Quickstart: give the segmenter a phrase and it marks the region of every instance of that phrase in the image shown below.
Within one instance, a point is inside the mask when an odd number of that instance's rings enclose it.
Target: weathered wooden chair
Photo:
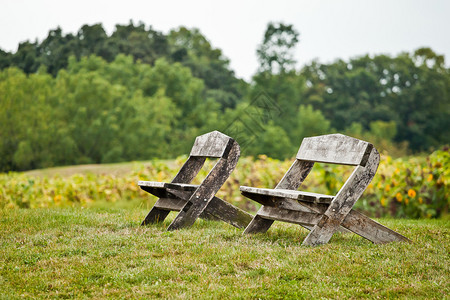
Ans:
[[[251,233],[266,232],[275,220],[283,221],[302,225],[311,231],[304,241],[303,245],[317,245],[327,243],[335,232],[343,227],[375,243],[385,243],[395,241],[409,241],[406,237],[378,223],[366,216],[352,209],[354,204],[360,197],[374,176],[379,165],[380,155],[374,146],[370,143],[340,134],[330,134],[321,136],[305,138],[300,147],[295,161],[279,183],[274,189],[269,189],[241,186],[240,190],[243,195],[262,204],[262,206],[243,233]],[[301,191],[297,190],[311,170],[315,162],[357,166],[336,196],[325,195]]]
[[[240,154],[240,147],[235,140],[217,131],[214,131],[197,137],[194,144],[189,157],[171,183],[144,181],[139,181],[138,185],[144,190],[159,198],[141,225],[160,222],[166,218],[170,211],[179,211],[179,213],[167,229],[173,230],[191,226],[198,217],[224,221],[238,228],[245,228],[252,219],[252,215],[215,196],[217,192],[225,182],[237,164]],[[206,158],[220,158],[200,185],[190,184],[204,164]]]

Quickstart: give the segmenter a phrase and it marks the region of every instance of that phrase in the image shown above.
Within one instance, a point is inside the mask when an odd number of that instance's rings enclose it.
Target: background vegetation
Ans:
[[[292,53],[300,34],[290,25],[270,23],[257,52],[261,67],[250,82],[236,78],[221,50],[214,48],[198,30],[181,27],[165,34],[143,24],[131,23],[127,25],[118,25],[111,35],[106,34],[101,24],[82,26],[77,34],[64,34],[60,28],[51,31],[43,41],[21,43],[15,53],[0,51],[0,172],[16,171],[64,165],[172,158],[188,153],[195,136],[211,130],[220,130],[236,138],[243,147],[244,156],[263,154],[280,159],[289,158],[295,153],[303,137],[337,131],[367,140],[396,157],[412,153],[435,150],[450,142],[450,74],[443,57],[426,48],[392,57],[386,55],[364,56],[328,64],[313,62],[300,69],[296,68]],[[267,105],[252,105],[263,95]],[[253,116],[265,116],[256,120]]]
[[[0,174],[0,184],[3,188],[0,193],[0,208],[112,207],[135,209],[139,207],[149,209],[157,199],[142,190],[136,184],[138,180],[170,181],[187,158],[181,157],[174,161],[153,161],[141,163],[107,165],[96,169],[84,166],[60,168],[22,173]],[[392,217],[425,218],[448,217],[450,190],[450,152],[447,150],[435,152],[427,157],[412,157],[408,159],[394,159],[383,154],[378,172],[370,185],[356,205],[359,210],[376,217]],[[291,160],[281,161],[262,155],[256,159],[249,157],[240,159],[237,167],[217,195],[250,212],[254,212],[258,208],[257,203],[248,200],[239,193],[239,185],[273,188],[291,165]],[[302,186],[302,190],[335,195],[353,169],[351,167],[316,164]],[[209,160],[193,183],[198,183],[205,177],[215,161]]]

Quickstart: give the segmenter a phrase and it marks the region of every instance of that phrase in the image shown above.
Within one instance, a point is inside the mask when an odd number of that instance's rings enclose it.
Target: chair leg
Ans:
[[[270,227],[273,224],[274,220],[266,219],[263,218],[257,215],[256,215],[245,229],[244,234],[255,233],[265,233]]]
[[[229,224],[238,228],[242,228],[242,229],[246,228],[253,218],[253,216],[248,213],[217,197],[214,197],[206,207],[203,213],[207,213],[213,216],[217,219],[229,223]]]
[[[317,225],[315,225],[303,242],[302,245],[309,246],[315,246],[328,243],[335,231],[339,228],[339,224],[334,224],[336,220],[332,220],[324,215]]]
[[[169,210],[165,210],[154,207],[153,207],[144,220],[141,224],[141,226],[142,226],[153,223],[158,223],[164,221],[164,220],[168,215],[170,212]]]
[[[343,221],[341,225],[353,232],[369,240],[374,243],[379,244],[393,242],[411,242],[409,239],[402,235],[371,219],[363,214],[356,211],[352,210]]]

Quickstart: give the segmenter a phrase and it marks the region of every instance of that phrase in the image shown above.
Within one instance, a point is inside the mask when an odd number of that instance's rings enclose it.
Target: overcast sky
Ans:
[[[164,33],[179,26],[196,27],[207,37],[213,46],[222,49],[224,55],[230,59],[232,68],[240,78],[250,79],[257,69],[256,48],[261,41],[268,22],[282,21],[293,25],[300,33],[300,42],[296,50],[296,57],[299,67],[316,58],[322,62],[331,62],[339,57],[345,59],[366,54],[388,54],[395,55],[404,51],[411,52],[420,47],[430,47],[439,54],[444,54],[448,65],[450,58],[450,0],[383,0],[365,1],[361,0],[259,1],[231,0],[227,1],[169,0],[151,1],[129,0],[125,1],[67,0],[0,0],[0,48],[7,51],[16,51],[19,43],[26,40],[45,39],[49,30],[60,26],[64,33],[76,33],[83,24],[102,23],[108,34],[113,32],[115,24],[128,24],[130,20],[141,21]]]

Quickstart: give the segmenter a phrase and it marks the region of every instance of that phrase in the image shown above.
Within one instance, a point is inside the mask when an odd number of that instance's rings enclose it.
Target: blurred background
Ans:
[[[446,1],[300,1],[229,1],[223,4],[206,1],[1,1],[0,15],[0,170],[4,186],[10,185],[2,191],[1,206],[26,207],[78,203],[83,192],[64,188],[60,190],[39,181],[41,197],[34,203],[16,195],[37,195],[34,174],[10,173],[61,166],[147,161],[147,165],[124,167],[138,177],[152,176],[167,177],[175,171],[148,169],[148,163],[155,168],[155,160],[171,160],[188,153],[196,136],[212,130],[219,130],[236,138],[242,147],[243,155],[259,162],[270,157],[275,163],[259,167],[272,175],[280,162],[294,157],[303,137],[338,132],[372,142],[384,154],[384,160],[389,167],[365,206],[365,210],[393,215],[436,217],[448,212],[448,172],[450,131],[450,69],[446,59],[450,54],[450,4]],[[86,192],[85,204],[97,197],[120,199],[124,191],[135,192],[133,180],[103,195]],[[330,169],[318,169],[328,192],[332,192],[341,179],[332,179]],[[231,201],[241,201],[232,188],[230,192]],[[97,173],[118,176],[105,167]],[[52,176],[57,173],[41,170],[38,176]],[[274,182],[255,179],[261,185]],[[398,176],[394,183],[386,179]]]

